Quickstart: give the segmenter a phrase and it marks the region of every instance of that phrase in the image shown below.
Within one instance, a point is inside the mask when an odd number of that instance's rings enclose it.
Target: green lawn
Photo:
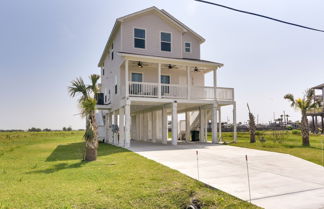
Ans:
[[[322,165],[322,140],[324,143],[324,136],[318,135],[311,135],[310,139],[311,147],[302,147],[301,135],[292,134],[290,130],[287,136],[283,139],[281,143],[275,142],[273,140],[273,131],[266,131],[265,136],[266,142],[262,143],[257,139],[257,143],[249,143],[249,132],[244,132],[238,133],[238,142],[235,144],[229,144],[233,146],[243,147],[262,150],[277,152],[290,154],[304,159],[313,162],[317,164]],[[233,141],[232,133],[222,133],[224,141],[229,142]],[[211,141],[211,133],[209,133],[209,138]]]
[[[0,208],[120,208],[183,208],[193,200],[197,200],[206,208],[258,208],[218,190],[212,189],[180,173],[124,149],[104,144],[100,144],[98,161],[86,163],[81,161],[83,148],[82,132],[50,132],[46,133],[0,133]]]

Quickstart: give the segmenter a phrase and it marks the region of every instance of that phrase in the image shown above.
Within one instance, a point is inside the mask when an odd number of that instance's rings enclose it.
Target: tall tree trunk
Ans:
[[[301,128],[302,138],[302,142],[303,146],[310,146],[309,135],[309,127],[308,120],[306,114],[306,110],[302,110]]]
[[[255,135],[256,130],[255,119],[254,115],[250,112],[249,113],[249,125],[250,139],[250,143],[254,143],[256,142]]]
[[[97,156],[98,141],[97,138],[97,126],[95,117],[95,113],[94,112],[88,115],[90,116],[87,117],[89,121],[87,123],[88,128],[86,131],[85,137],[86,143],[85,150],[86,148],[85,156],[85,160],[88,161],[92,161],[96,160]]]

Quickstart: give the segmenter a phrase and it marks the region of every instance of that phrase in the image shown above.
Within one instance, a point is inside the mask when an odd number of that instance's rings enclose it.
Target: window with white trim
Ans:
[[[190,53],[191,51],[191,43],[189,42],[185,42],[185,52]]]
[[[171,52],[171,33],[163,32],[161,32],[161,51],[166,51]]]
[[[134,47],[136,48],[140,48],[145,49],[145,31],[146,30],[142,29],[135,28],[134,31]]]

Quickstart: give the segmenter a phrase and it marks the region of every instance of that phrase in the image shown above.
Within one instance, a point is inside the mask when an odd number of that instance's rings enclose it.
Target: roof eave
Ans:
[[[181,64],[185,63],[199,67],[200,66],[207,67],[213,69],[218,69],[224,66],[224,64],[220,63],[212,62],[208,62],[204,61],[184,59],[178,58],[174,58],[160,57],[144,55],[132,54],[122,52],[118,52],[118,55],[130,60],[137,61],[140,59],[140,61],[144,61],[157,60],[161,63],[164,64],[176,63]]]

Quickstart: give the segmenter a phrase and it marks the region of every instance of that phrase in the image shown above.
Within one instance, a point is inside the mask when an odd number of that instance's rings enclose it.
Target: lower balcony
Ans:
[[[202,86],[192,86],[173,84],[163,84],[144,82],[135,82],[129,81],[129,96],[136,97],[164,98],[187,99],[210,100],[234,101],[234,89],[230,88],[216,87],[216,99],[214,92],[215,91],[214,87]]]

